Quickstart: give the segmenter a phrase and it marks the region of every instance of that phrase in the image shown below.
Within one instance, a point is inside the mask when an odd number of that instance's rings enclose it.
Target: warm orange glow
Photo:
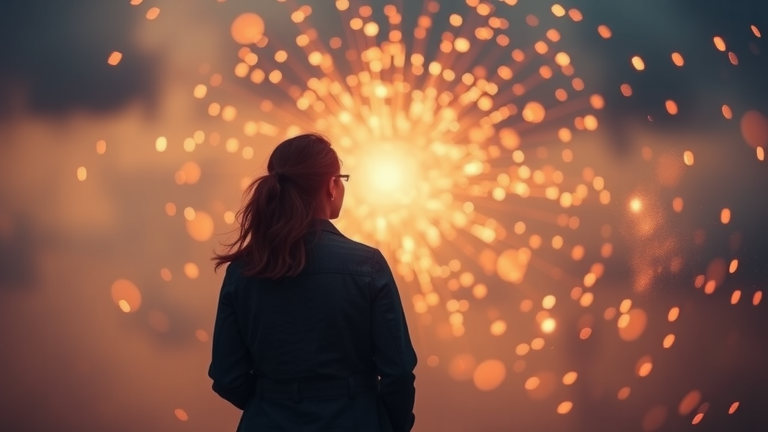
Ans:
[[[530,123],[539,123],[544,120],[546,112],[544,106],[537,102],[528,102],[523,109],[523,113],[522,113],[524,120]]]
[[[529,378],[528,378],[524,384],[524,388],[527,390],[532,390],[536,389],[539,385],[541,381],[538,377],[534,376]]]
[[[730,209],[726,208],[725,208],[721,210],[720,219],[721,223],[723,224],[727,224],[730,222],[731,218],[731,213]]]
[[[158,17],[160,13],[160,9],[157,7],[153,7],[148,10],[146,14],[146,18],[149,20],[153,20],[157,18]]]
[[[583,204],[610,204],[611,195],[605,183],[574,145],[554,147],[539,144],[539,136],[569,143],[601,128],[595,110],[606,109],[606,98],[592,90],[576,72],[577,52],[562,52],[558,42],[569,36],[552,28],[536,28],[539,39],[507,49],[520,41],[506,34],[510,25],[497,2],[467,0],[471,14],[443,13],[444,2],[427,1],[415,27],[401,26],[403,18],[394,4],[370,7],[345,0],[335,0],[335,9],[345,11],[340,35],[328,39],[309,23],[312,8],[295,5],[289,14],[299,31],[267,41],[263,18],[245,12],[232,22],[233,58],[222,67],[206,65],[188,89],[207,118],[180,137],[176,132],[156,141],[156,149],[177,162],[176,191],[200,182],[212,151],[240,166],[258,165],[269,142],[294,135],[310,126],[329,135],[349,171],[357,172],[346,196],[347,214],[337,222],[357,239],[386,249],[397,277],[418,288],[406,296],[421,325],[434,325],[436,338],[445,343],[477,337],[471,331],[476,312],[485,317],[480,329],[488,337],[523,338],[512,342],[517,356],[531,356],[530,369],[549,351],[551,341],[519,333],[518,317],[493,304],[502,290],[525,291],[530,264],[539,262],[553,281],[552,290],[530,291],[516,313],[538,326],[542,336],[556,332],[576,338],[564,308],[577,308],[586,316],[604,307],[598,282],[607,270],[596,255],[611,257],[615,242],[606,235],[587,237],[589,215],[569,213]],[[473,382],[477,389],[488,392],[503,385],[507,366],[520,373],[527,367],[520,357],[512,363],[476,358],[467,353],[451,357],[428,356],[427,365],[447,370],[452,380]],[[237,222],[232,203],[192,200],[175,196],[184,218],[167,221],[184,224],[192,241],[210,242],[214,233]],[[484,214],[490,203],[503,210],[520,197],[553,206],[550,229],[524,215],[506,225],[507,217]],[[561,375],[563,385],[574,384],[578,373],[565,370],[536,371],[535,397],[553,395]],[[632,339],[644,333],[646,313],[623,302],[621,338]],[[168,263],[176,277],[174,285],[189,279],[208,279],[208,265]],[[500,66],[490,67],[474,55],[487,48],[501,52]],[[447,243],[457,246],[456,258],[443,265],[435,252]],[[578,321],[578,337],[583,341],[599,328],[592,319]],[[541,26],[558,20],[549,17],[523,14],[527,26]],[[554,15],[582,21],[581,12],[554,5]],[[242,171],[232,180],[244,190],[253,179]],[[381,157],[388,147],[405,149],[394,158]],[[612,38],[611,30],[603,24],[596,29],[602,38]],[[545,79],[552,89],[530,98]],[[573,404],[566,400],[557,412],[570,413]],[[655,200],[642,197],[650,215]],[[156,312],[153,328],[165,328]],[[176,205],[169,202],[165,213],[176,214]],[[554,252],[569,262],[558,266]],[[633,92],[627,83],[621,90],[627,97]],[[405,43],[414,37],[419,40],[413,48]],[[505,283],[489,283],[496,276]]]
[[[555,330],[556,326],[556,321],[552,318],[547,318],[541,322],[541,330],[545,333],[551,333]]]
[[[619,307],[619,311],[623,314],[624,314],[628,313],[631,308],[632,304],[632,300],[630,299],[624,299],[621,303]]]
[[[526,299],[522,301],[521,300],[520,306],[519,308],[521,312],[528,312],[532,309],[533,305],[533,303],[530,299]]]
[[[209,340],[209,336],[207,332],[205,330],[201,329],[196,329],[195,334],[196,338],[201,342],[206,342]]]
[[[578,10],[574,8],[573,8],[568,11],[568,12],[569,17],[575,22],[580,22],[583,18],[583,17],[582,13]]]
[[[684,65],[684,60],[681,54],[676,52],[673,52],[671,56],[673,62],[676,66],[680,66],[680,67]]]
[[[664,339],[662,343],[662,344],[664,348],[669,348],[674,344],[675,340],[675,335],[673,334],[668,334]]]
[[[738,259],[734,259],[730,262],[729,267],[729,273],[733,274],[734,273],[735,273],[738,267],[739,262]]]
[[[530,345],[532,350],[540,350],[544,348],[545,344],[545,342],[543,338],[537,337],[532,340]]]
[[[682,212],[684,206],[684,202],[682,198],[678,197],[677,197],[673,199],[673,210],[678,213]]]
[[[545,309],[552,309],[556,303],[556,297],[552,295],[548,295],[543,298],[542,303],[542,307]]]
[[[650,356],[643,356],[638,362],[636,366],[636,371],[637,375],[641,377],[645,377],[649,375],[652,370],[653,366],[652,361]]]
[[[700,392],[696,390],[694,390],[685,395],[679,404],[678,409],[679,414],[683,416],[687,415],[696,408],[700,404],[702,396]]]
[[[768,120],[761,112],[750,110],[745,112],[741,119],[740,128],[744,140],[752,147],[761,147],[765,148],[768,144]]]
[[[644,332],[646,328],[648,320],[647,314],[642,309],[632,309],[628,313],[622,314],[617,322],[617,326],[619,329],[619,335],[623,341],[633,341],[638,339]]]
[[[473,374],[473,380],[475,387],[482,391],[490,391],[496,389],[504,380],[506,376],[506,366],[502,361],[494,359],[484,361],[478,365]]]
[[[252,12],[248,12],[240,15],[234,20],[231,26],[231,36],[238,44],[247,45],[258,42],[264,34],[265,26],[263,19],[258,15]]]
[[[726,45],[723,39],[719,36],[715,36],[713,39],[716,48],[720,51],[725,51],[726,49]]]
[[[562,381],[564,385],[569,385],[573,384],[576,380],[578,376],[577,372],[573,371],[569,371],[571,372],[568,372],[563,376]]]
[[[704,287],[704,292],[707,294],[712,294],[715,290],[717,286],[717,282],[714,280],[711,280],[707,281]]]
[[[100,140],[96,142],[96,150],[97,154],[102,155],[106,152],[107,148],[107,144],[105,140]]]
[[[679,307],[675,307],[671,308],[668,314],[668,321],[673,322],[679,317],[680,311]]]
[[[598,32],[600,36],[606,39],[610,38],[612,34],[612,33],[609,27],[605,25],[602,25],[598,26]]]
[[[572,407],[573,407],[573,403],[569,401],[565,401],[561,403],[560,403],[557,408],[557,413],[560,414],[566,414],[571,411]]]
[[[172,280],[172,274],[170,270],[166,268],[162,268],[160,272],[161,277],[164,281],[168,282]]]
[[[730,303],[734,305],[737,304],[740,299],[741,295],[741,291],[739,290],[735,290],[732,294],[731,296]]]
[[[200,99],[204,98],[207,92],[207,87],[203,84],[199,84],[194,88],[193,93],[194,97]]]
[[[598,122],[597,118],[593,115],[589,114],[589,115],[584,116],[584,128],[589,131],[593,131],[597,129],[598,127]]]
[[[733,116],[731,108],[727,105],[723,104],[721,109],[723,116],[727,119],[732,119],[732,115]]]
[[[113,301],[117,304],[122,311],[128,313],[135,312],[140,308],[142,301],[142,296],[137,286],[130,281],[125,279],[118,279],[111,285],[111,293]]]
[[[631,60],[632,65],[633,65],[636,70],[641,71],[645,69],[645,65],[643,59],[638,56],[633,56]]]
[[[629,396],[631,391],[630,387],[622,387],[619,391],[617,397],[620,400],[626,400]]]
[[[189,419],[188,415],[185,410],[178,408],[174,410],[174,415],[181,421],[188,421]]]
[[[497,320],[493,322],[492,322],[490,327],[490,331],[492,335],[496,336],[500,336],[506,332],[507,326],[506,322],[502,320]]]
[[[482,299],[486,297],[488,292],[487,286],[483,284],[479,284],[474,287],[473,286],[472,292],[473,296],[477,299]]]
[[[190,237],[199,242],[204,242],[208,240],[213,236],[214,226],[213,218],[208,213],[201,211],[196,211],[193,220],[187,220],[186,225],[187,230]]]
[[[167,202],[165,206],[165,211],[168,216],[173,216],[175,215],[177,210],[175,204],[171,202]]]
[[[564,52],[560,52],[556,54],[554,59],[556,64],[562,67],[569,65],[571,61],[570,56],[566,53]]]
[[[364,34],[369,37],[375,37],[379,32],[379,25],[374,22],[369,22],[364,25],[363,30]]]
[[[728,414],[732,414],[737,410],[739,406],[739,402],[734,402],[734,404],[733,402],[729,408],[728,413]]]
[[[590,105],[595,109],[603,109],[605,105],[605,103],[604,99],[601,95],[597,94],[593,94],[590,98]]]
[[[113,51],[107,60],[108,64],[115,66],[121,61],[123,54],[117,51]]]
[[[523,356],[527,354],[530,350],[530,346],[526,343],[522,343],[517,345],[515,349],[515,353],[519,356]]]
[[[337,9],[340,11],[344,11],[348,9],[350,5],[349,0],[336,0],[335,4],[336,4]]]
[[[184,265],[183,270],[185,275],[190,279],[195,279],[199,276],[200,272],[198,267],[195,263],[189,262],[185,264]]]
[[[678,112],[678,107],[676,103],[672,100],[668,100],[665,102],[665,106],[667,111],[670,115],[676,115]]]
[[[685,151],[683,155],[683,160],[686,165],[691,166],[694,164],[694,154],[690,151]]]
[[[232,121],[236,118],[237,114],[237,110],[234,106],[228,105],[223,107],[221,112],[222,118],[225,121]]]
[[[217,116],[221,112],[221,108],[220,104],[214,102],[209,105],[208,110],[208,114],[211,116]]]

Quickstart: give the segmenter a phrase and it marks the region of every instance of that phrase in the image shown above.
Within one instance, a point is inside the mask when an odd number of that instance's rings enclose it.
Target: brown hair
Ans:
[[[238,212],[239,234],[236,240],[229,244],[227,254],[214,253],[215,271],[223,264],[239,259],[243,261],[243,275],[273,279],[297,275],[305,266],[306,236],[315,217],[316,205],[328,180],[340,171],[340,161],[327,138],[317,134],[304,134],[285,140],[274,149],[267,164],[267,174],[256,178],[243,193],[249,196],[248,201]]]

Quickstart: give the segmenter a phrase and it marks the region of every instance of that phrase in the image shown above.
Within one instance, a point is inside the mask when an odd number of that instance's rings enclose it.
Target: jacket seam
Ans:
[[[398,355],[398,359],[401,365],[405,365],[405,354],[402,350],[401,344],[397,343],[398,339],[394,333],[391,322],[386,315],[380,306],[376,307],[376,308],[381,315],[383,320],[386,324],[387,330],[392,340]],[[376,263],[376,272],[373,274],[377,274],[379,269],[380,264],[377,259],[374,263]],[[373,251],[372,255],[375,259],[376,251]]]

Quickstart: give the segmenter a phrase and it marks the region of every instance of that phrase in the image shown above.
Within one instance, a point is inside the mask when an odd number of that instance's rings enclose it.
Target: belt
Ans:
[[[378,392],[378,376],[365,374],[354,374],[345,379],[301,381],[275,381],[260,377],[256,379],[256,394],[267,399],[281,399],[292,400],[297,403],[304,399],[312,399],[347,396],[352,400],[358,394],[366,392]]]

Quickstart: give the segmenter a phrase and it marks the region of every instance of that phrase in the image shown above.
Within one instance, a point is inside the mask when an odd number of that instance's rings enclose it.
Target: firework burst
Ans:
[[[581,221],[574,213],[588,199],[607,205],[611,200],[604,181],[591,168],[573,163],[575,149],[568,147],[575,133],[597,129],[596,111],[604,107],[601,95],[583,95],[585,83],[577,77],[570,56],[556,47],[562,36],[556,28],[542,29],[536,15],[523,16],[524,24],[505,18],[516,1],[494,3],[471,1],[452,10],[434,1],[426,1],[412,28],[404,25],[404,11],[391,4],[378,11],[341,0],[335,3],[342,25],[327,34],[310,25],[313,8],[305,5],[289,11],[297,30],[293,46],[281,46],[265,29],[263,18],[251,11],[238,16],[231,25],[232,38],[242,46],[230,74],[212,73],[205,67],[209,82],[195,86],[194,96],[206,101],[208,114],[223,120],[224,149],[250,160],[254,149],[240,144],[254,137],[277,139],[311,130],[329,135],[352,178],[339,227],[358,240],[378,246],[393,260],[396,274],[420,287],[412,299],[416,312],[429,316],[447,312],[447,337],[463,335],[466,324],[462,316],[471,301],[486,298],[491,290],[509,283],[520,286],[525,296],[521,308],[529,311],[534,303],[563,293],[588,306],[593,297],[587,291],[602,274],[604,266],[598,262],[584,265],[585,248],[576,237]],[[531,267],[552,278],[539,289],[524,284]],[[526,33],[540,36],[526,45],[512,43],[517,24],[527,26]],[[581,261],[582,269],[569,276],[552,263],[562,261],[564,253],[566,261]],[[553,7],[548,13],[581,21],[580,11]],[[554,321],[539,313],[536,319],[544,332],[554,331]],[[507,325],[498,315],[492,319],[491,333],[499,335]],[[593,256],[609,257],[609,243]],[[190,148],[201,139],[188,138]]]

